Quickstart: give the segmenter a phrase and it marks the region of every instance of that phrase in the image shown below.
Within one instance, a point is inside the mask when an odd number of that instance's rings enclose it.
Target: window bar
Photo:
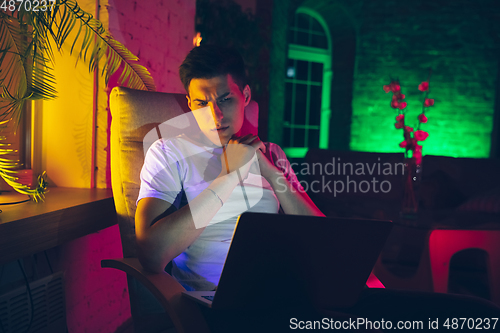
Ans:
[[[289,142],[288,146],[291,147],[293,146],[293,137],[294,131],[293,126],[294,122],[295,106],[295,100],[296,86],[295,82],[293,83],[292,84],[292,97],[291,108],[290,113],[291,111],[290,123],[292,126],[290,127]],[[298,14],[296,13],[295,12],[294,23],[294,43],[297,43]],[[294,58],[293,63],[293,65],[295,73],[293,78],[295,81],[296,75],[296,69],[297,65],[296,62],[297,62]]]
[[[320,128],[320,126],[314,125],[309,125],[309,126],[297,124],[292,124],[294,125],[288,125],[285,127],[292,128],[302,129],[319,130]]]
[[[308,46],[311,46],[312,48],[312,33],[311,35],[313,21],[311,20],[313,20],[312,16],[307,16],[309,17],[309,21],[308,38]]]
[[[291,125],[295,124],[295,107],[296,97],[295,99],[296,93],[296,83],[292,83],[292,90],[291,117]],[[290,129],[290,145],[288,146],[292,147],[294,146],[293,143],[294,143],[293,138],[294,134],[294,130],[293,126]],[[295,58],[293,62],[294,66],[294,70],[297,66],[297,61]],[[296,71],[295,74],[296,76]]]
[[[314,31],[309,31],[308,29],[304,29],[296,27],[291,27],[290,29],[295,31],[298,32],[303,32],[313,34],[311,35],[325,36],[325,34],[320,32]],[[294,39],[294,43],[296,44],[296,39]]]
[[[308,84],[308,80],[301,80],[289,79],[285,79],[285,82],[288,83],[306,84]],[[309,84],[312,86],[322,86],[322,83],[313,81],[312,80]]]
[[[308,61],[308,77],[306,104],[306,110],[305,123],[306,129],[304,135],[304,147],[308,147],[309,128],[310,108],[310,102],[311,86],[310,81],[311,83],[311,72],[312,62]]]
[[[298,29],[297,25],[298,17],[297,19],[298,14],[296,12],[294,21],[294,27],[293,31],[294,30],[293,34],[294,34],[293,42],[296,43],[297,43],[297,33]]]
[[[306,90],[307,88],[306,99],[306,109],[305,122],[304,139],[304,143],[303,147],[308,147],[309,128],[308,127],[309,124],[310,106],[311,74],[311,61],[308,61],[307,79],[307,83]],[[313,17],[309,16],[308,39],[308,46],[312,46],[312,35]]]

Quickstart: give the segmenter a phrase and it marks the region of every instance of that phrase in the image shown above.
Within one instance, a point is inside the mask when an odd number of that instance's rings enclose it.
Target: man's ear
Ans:
[[[244,105],[246,106],[250,103],[251,99],[251,90],[249,86],[250,85],[246,85],[243,90],[243,94],[245,99],[244,101]]]
[[[188,106],[190,110],[192,110],[191,105],[191,101],[189,95],[186,95],[186,98],[188,102]]]

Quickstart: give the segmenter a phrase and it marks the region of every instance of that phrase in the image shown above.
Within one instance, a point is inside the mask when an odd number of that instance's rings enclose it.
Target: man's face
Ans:
[[[243,123],[244,117],[244,109],[250,101],[251,97],[250,89],[248,85],[241,91],[230,74],[227,74],[208,79],[192,79],[189,86],[188,104],[203,134],[214,144],[218,146],[227,144],[234,134],[238,135]]]

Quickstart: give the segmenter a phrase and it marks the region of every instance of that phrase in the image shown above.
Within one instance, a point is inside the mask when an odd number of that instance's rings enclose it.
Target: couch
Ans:
[[[404,173],[404,157],[402,153],[381,153],[311,149],[307,154],[303,163],[298,164],[295,171],[304,176],[303,185],[312,199],[327,216],[389,219],[404,225],[400,215],[406,177]],[[425,155],[414,185],[418,203],[417,226],[428,228],[460,227],[475,228],[500,226],[500,159],[457,158],[441,156]]]

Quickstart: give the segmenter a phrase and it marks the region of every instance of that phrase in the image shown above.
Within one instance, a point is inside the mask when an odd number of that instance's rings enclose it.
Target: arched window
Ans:
[[[283,133],[283,147],[288,157],[304,157],[309,148],[328,148],[329,126],[331,112],[330,107],[330,93],[332,76],[331,63],[331,40],[327,25],[319,14],[307,8],[300,7],[296,12],[294,20],[289,29],[289,44],[286,75],[285,106]]]

